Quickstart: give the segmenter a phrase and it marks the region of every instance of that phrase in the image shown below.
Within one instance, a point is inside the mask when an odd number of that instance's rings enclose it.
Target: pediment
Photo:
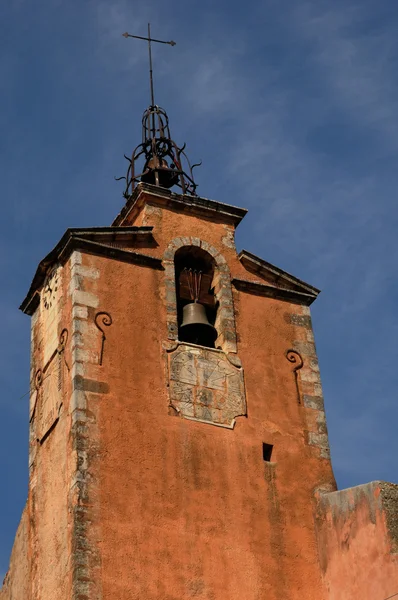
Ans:
[[[104,256],[121,261],[133,262],[161,270],[161,260],[134,250],[144,247],[149,248],[157,245],[152,234],[152,227],[132,227],[116,227],[78,228],[68,229],[54,248],[39,264],[27,295],[20,307],[23,312],[32,315],[38,304],[38,293],[42,286],[48,271],[55,263],[64,263],[74,250],[81,250],[91,254]]]
[[[250,273],[256,275],[261,281],[255,282],[251,280],[236,278],[233,281],[234,286],[243,291],[254,294],[277,298],[288,301],[307,305],[311,304],[317,297],[320,292],[320,290],[268,262],[243,249],[239,254],[239,259],[246,270]]]

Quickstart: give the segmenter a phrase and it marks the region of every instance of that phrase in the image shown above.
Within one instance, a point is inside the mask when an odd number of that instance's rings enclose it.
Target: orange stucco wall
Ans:
[[[30,573],[28,519],[28,512],[25,506],[16,534],[14,544],[11,555],[9,569],[4,580],[2,589],[0,591],[0,600],[16,600],[18,599],[29,600],[30,596]]]
[[[99,455],[92,462],[92,477],[101,482],[96,499],[100,506],[101,539],[92,531],[92,540],[100,548],[103,598],[146,599],[193,597],[217,600],[303,598],[318,600],[322,597],[322,582],[319,568],[313,517],[315,488],[325,485],[334,490],[334,481],[329,460],[320,458],[319,449],[307,444],[308,410],[298,404],[295,378],[284,352],[305,334],[286,319],[286,314],[303,315],[303,307],[234,291],[237,330],[239,335],[238,354],[245,370],[248,416],[239,418],[234,431],[190,421],[169,414],[163,343],[167,341],[164,273],[144,267],[83,255],[83,265],[100,273],[99,279],[87,283],[86,291],[100,298],[100,306],[112,315],[113,324],[106,333],[103,367],[86,365],[84,377],[107,385],[106,395],[88,394],[90,409],[97,423]],[[215,246],[227,259],[232,275],[255,279],[238,261],[235,250],[222,241],[230,227],[164,210],[149,213],[155,219],[144,223],[153,225],[157,248],[142,250],[161,257],[172,239],[179,235],[194,235]],[[274,444],[273,464],[263,462],[262,442]]]
[[[39,450],[33,469],[29,494],[30,529],[32,560],[31,580],[32,584],[32,599],[45,600],[49,598],[56,600],[64,600],[65,596],[70,588],[69,577],[70,535],[71,519],[68,513],[68,483],[69,477],[67,464],[71,456],[68,431],[68,418],[61,418],[54,430],[45,441]]]

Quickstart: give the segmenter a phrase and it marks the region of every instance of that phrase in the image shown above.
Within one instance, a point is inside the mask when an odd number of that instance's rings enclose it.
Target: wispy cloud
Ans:
[[[398,126],[396,116],[398,96],[396,69],[398,62],[395,24],[384,21],[381,28],[374,23],[374,6],[366,3],[333,5],[329,2],[320,2],[305,2],[297,4],[292,14],[292,20],[297,33],[308,41],[312,46],[311,65],[314,69],[314,75],[321,78],[331,94],[330,99],[350,113],[350,117],[361,127],[367,127],[381,134],[386,142],[391,143],[396,150],[398,143]]]

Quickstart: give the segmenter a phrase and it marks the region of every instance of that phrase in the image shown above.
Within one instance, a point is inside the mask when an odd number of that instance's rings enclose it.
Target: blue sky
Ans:
[[[125,173],[127,155],[140,140],[140,116],[149,102],[146,44],[120,37],[123,31],[144,36],[149,19],[153,36],[176,40],[176,47],[154,47],[156,101],[168,110],[174,140],[187,143],[187,153],[193,162],[203,159],[203,166],[196,170],[199,195],[249,208],[249,213],[237,231],[237,244],[322,289],[322,294],[313,306],[313,319],[324,389],[334,469],[340,488],[378,479],[398,482],[396,463],[398,440],[396,433],[398,377],[396,343],[398,335],[397,233],[398,77],[398,9],[393,0],[284,0],[210,1],[58,0],[9,0],[0,5],[0,141],[2,217],[0,221],[1,330],[0,347],[0,475],[4,486],[0,501],[0,575],[6,571],[13,538],[27,492],[28,397],[21,398],[29,389],[29,319],[17,310],[40,259],[55,245],[67,227],[108,225],[122,206],[122,185],[112,178]]]

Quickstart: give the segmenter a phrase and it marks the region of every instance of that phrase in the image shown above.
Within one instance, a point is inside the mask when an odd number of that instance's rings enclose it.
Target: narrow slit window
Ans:
[[[273,445],[265,443],[263,443],[263,460],[266,462],[271,462],[271,458],[273,449]]]

